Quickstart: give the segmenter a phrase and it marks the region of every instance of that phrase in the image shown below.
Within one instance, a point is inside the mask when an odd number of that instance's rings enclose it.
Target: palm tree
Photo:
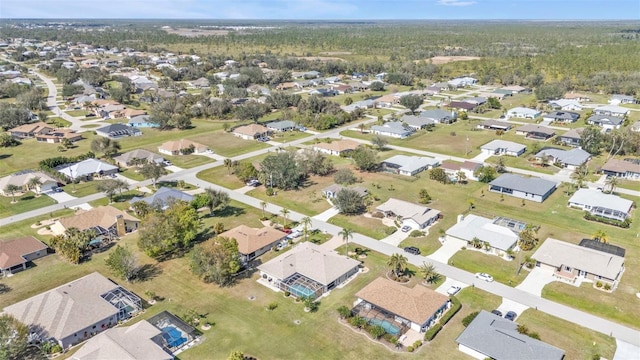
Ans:
[[[280,213],[282,214],[283,218],[283,227],[285,227],[286,229],[288,216],[290,212],[287,208],[282,208]]]
[[[480,248],[482,246],[482,242],[478,237],[474,237],[470,243],[474,248]]]
[[[5,187],[4,191],[7,193],[11,194],[12,198],[12,199],[11,203],[15,203],[15,193],[21,190],[21,187],[13,184],[9,184]]]
[[[39,186],[43,184],[43,183],[41,180],[41,178],[36,176],[29,179],[27,184],[30,191],[31,190],[36,189],[37,191],[38,189],[37,194],[39,194]]]
[[[579,189],[583,187],[588,175],[588,168],[583,164],[575,169],[573,173],[571,175],[571,179],[575,181],[575,186]]]
[[[303,228],[303,232],[305,237],[305,241],[309,240],[308,239],[309,228],[312,224],[312,221],[310,217],[306,216],[307,217],[303,217],[300,222],[302,224]]]
[[[261,201],[260,204],[262,211],[262,218],[266,217],[265,216],[265,211],[267,204],[267,202],[263,201]]]
[[[353,238],[353,230],[347,228],[343,228],[338,234],[340,236],[342,236],[342,238],[346,245],[345,246],[345,253],[348,257],[348,245],[350,237],[352,240]]]
[[[602,230],[598,230],[592,235],[592,239],[598,241],[598,242],[607,243],[608,241],[608,235]]]
[[[432,283],[437,276],[438,274],[435,267],[432,263],[423,262],[419,269],[420,272],[424,280],[429,283]]]
[[[619,184],[619,180],[616,176],[612,176],[606,179],[605,185],[609,186],[610,188],[610,193],[613,194],[615,189]]]
[[[227,158],[225,159],[224,160],[224,165],[227,169],[228,173],[229,176],[231,174],[232,160]]]
[[[397,277],[406,270],[407,263],[408,259],[404,256],[403,255],[398,253],[393,253],[390,257],[387,262],[387,264],[391,269],[393,274]]]
[[[360,128],[361,133],[364,133],[364,128],[365,130],[366,126],[364,123],[360,123],[358,126],[359,130]]]

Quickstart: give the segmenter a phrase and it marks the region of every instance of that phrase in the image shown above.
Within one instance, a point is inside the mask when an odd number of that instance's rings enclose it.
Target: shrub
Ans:
[[[407,349],[408,352],[412,352],[414,351],[414,347],[412,346],[408,346]]]
[[[540,338],[539,334],[535,332],[530,332],[532,333],[528,333],[527,335],[532,338],[538,340],[540,340]]]
[[[371,215],[374,218],[384,218],[384,214],[381,212],[376,212]]]
[[[599,216],[595,216],[585,211],[584,215],[584,219],[591,221],[594,221],[603,223],[623,228],[629,228],[631,224],[631,220],[632,219],[628,218],[623,221],[621,221],[613,219],[604,218]]]
[[[51,353],[49,354],[54,354],[59,353],[63,351],[62,347],[58,344],[56,344],[52,346],[49,351]]]
[[[471,313],[464,318],[463,317],[462,323],[466,328],[476,317],[479,313],[478,311]]]
[[[418,340],[416,340],[412,345],[415,349],[419,348],[422,344],[422,341]]]
[[[597,281],[596,283],[596,287],[598,288],[602,288],[603,284],[601,281]]]
[[[608,291],[612,289],[610,288],[612,288],[610,284],[606,283],[604,285],[604,289]]]
[[[451,296],[452,307],[441,317],[440,322],[440,323],[444,325],[461,309],[462,305],[458,299],[454,296]]]
[[[278,306],[278,304],[274,302],[267,304],[267,310],[271,311],[275,310]]]
[[[265,192],[267,196],[272,196],[274,195],[274,191],[271,187],[267,187]]]
[[[394,234],[397,230],[397,228],[395,227],[390,226],[386,228],[385,231],[384,231],[387,236],[390,235]]]
[[[289,291],[285,291],[284,294],[285,297],[289,297],[291,293]]]
[[[434,339],[437,334],[442,328],[442,326],[439,322],[432,327],[426,331],[425,336],[425,341],[430,341]]]
[[[410,234],[409,236],[412,237],[420,237],[425,236],[425,232],[418,230],[413,230]]]

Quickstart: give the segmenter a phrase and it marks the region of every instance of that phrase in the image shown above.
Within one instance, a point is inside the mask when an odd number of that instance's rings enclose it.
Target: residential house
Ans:
[[[630,217],[631,211],[634,205],[633,201],[622,198],[612,194],[606,194],[599,190],[585,189],[578,189],[568,201],[568,207],[577,208],[588,212],[592,215],[614,220],[623,221]]]
[[[394,219],[401,218],[403,226],[409,226],[415,229],[422,229],[435,223],[441,216],[440,211],[421,205],[393,198],[391,198],[384,203],[378,206],[376,210],[382,213],[387,217],[394,218]]]
[[[111,116],[116,119],[121,118],[131,119],[131,118],[139,116],[147,115],[147,112],[144,110],[128,108],[125,109],[117,112],[112,113]]]
[[[554,192],[557,186],[556,182],[534,177],[524,177],[520,175],[512,174],[502,174],[501,176],[489,183],[489,191],[496,192],[502,194],[506,194],[513,197],[539,202],[543,202],[547,198]]]
[[[338,193],[345,189],[356,191],[362,198],[368,195],[368,191],[366,188],[357,186],[353,187],[346,187],[342,185],[338,184],[332,184],[322,190],[323,196],[328,199],[335,199],[338,195]]]
[[[260,283],[276,290],[287,292],[298,298],[307,297],[318,298],[333,289],[341,285],[350,278],[358,273],[360,262],[310,242],[302,242],[283,254],[257,267],[260,272],[259,279]]]
[[[399,97],[398,97],[394,94],[388,94],[379,97],[375,99],[376,107],[391,107],[391,106],[399,103]]]
[[[527,138],[539,140],[547,140],[554,136],[555,136],[555,130],[544,126],[536,125],[532,124],[528,124],[517,128],[515,133],[518,135],[523,135]]]
[[[490,142],[486,144],[481,146],[481,150],[487,154],[496,155],[504,155],[513,156],[517,157],[525,153],[527,146],[513,142],[497,139]]]
[[[131,117],[129,121],[128,120],[128,124],[130,127],[141,128],[155,128],[159,127],[159,124],[152,122],[150,122],[150,115],[139,115],[137,116]]]
[[[129,167],[139,165],[143,163],[151,163],[162,164],[165,159],[161,156],[144,149],[137,149],[122,154],[113,158],[118,166],[123,167]]]
[[[100,206],[87,210],[79,210],[73,215],[69,217],[58,219],[51,227],[51,231],[56,235],[61,235],[71,228],[76,228],[81,231],[92,229],[95,230],[98,236],[113,236],[111,235],[123,236],[136,230],[139,225],[139,220],[125,212],[111,206]]]
[[[415,132],[415,129],[404,125],[402,122],[396,121],[394,122],[387,122],[382,125],[373,125],[370,129],[374,134],[378,135],[387,136],[395,138],[403,139],[409,136]]]
[[[563,123],[574,123],[580,118],[580,114],[578,113],[567,111],[552,111],[547,114],[543,115],[543,120],[547,121]]]
[[[113,139],[121,138],[123,137],[138,136],[142,135],[142,131],[135,127],[130,126],[126,124],[116,123],[117,124],[112,124],[99,128],[95,130],[97,135]]]
[[[475,96],[477,97],[469,97],[462,99],[463,102],[472,103],[472,104],[481,105],[487,102],[487,98],[479,96]]]
[[[459,215],[456,224],[446,230],[446,240],[455,239],[465,241],[471,246],[473,241],[477,239],[481,242],[484,250],[489,253],[500,256],[504,256],[508,251],[514,249],[519,239],[519,230],[503,226],[501,222],[496,219],[491,219],[471,214],[466,215]],[[488,244],[487,248],[483,244]],[[512,223],[520,223],[516,221]]]
[[[339,94],[345,94],[352,93],[353,91],[353,87],[350,85],[332,85],[331,88],[331,90],[335,91]]]
[[[110,175],[118,173],[119,169],[118,167],[92,158],[90,158],[83,161],[73,164],[61,166],[55,169],[60,173],[71,179],[83,179],[90,180],[94,177],[101,177],[106,175]]]
[[[405,124],[410,127],[417,130],[423,129],[428,126],[435,124],[434,120],[430,119],[426,117],[410,115],[404,115],[400,120],[401,123]]]
[[[339,93],[337,90],[321,88],[316,88],[318,89],[313,89],[309,91],[309,95],[315,95],[325,97],[329,97],[338,95]]]
[[[456,78],[452,79],[447,82],[450,85],[455,88],[467,87],[468,86],[475,85],[478,81],[477,79],[470,77],[466,76],[464,77]]]
[[[561,99],[557,100],[553,100],[548,103],[553,109],[567,111],[582,111],[583,107],[581,103],[577,100],[573,99]]]
[[[509,96],[513,96],[513,91],[504,89],[496,89],[489,95],[498,98],[499,100],[503,100],[505,97]]]
[[[596,107],[593,111],[593,115],[612,116],[622,118],[629,114],[630,110],[626,108],[618,106],[610,105],[606,105],[604,106]]]
[[[359,146],[362,145],[358,142],[353,140],[345,139],[338,140],[334,140],[330,142],[326,142],[314,144],[312,149],[326,154],[337,156],[345,156],[349,153],[353,151]]]
[[[466,161],[462,163],[450,160],[445,160],[440,164],[440,168],[442,168],[451,180],[458,181],[458,172],[461,172],[465,174],[466,179],[470,179],[477,180],[474,174],[476,170],[482,166],[482,164],[470,161]]]
[[[238,245],[238,250],[241,261],[246,264],[250,262],[268,251],[278,243],[287,237],[287,233],[281,231],[268,226],[260,228],[254,228],[244,225],[240,225],[232,229],[219,234],[218,236],[233,239],[235,239]]]
[[[514,95],[516,94],[525,93],[531,93],[531,88],[527,88],[522,86],[516,85],[510,85],[512,86],[508,86],[501,88],[501,90],[509,92]]]
[[[640,160],[630,161],[626,160],[614,159],[610,159],[603,165],[601,169],[602,173],[608,176],[612,176],[625,179],[632,180],[640,180]]]
[[[579,148],[568,150],[553,148],[545,148],[534,156],[539,160],[546,156],[550,163],[556,164],[560,164],[561,167],[571,169],[575,169],[590,160],[591,154]]]
[[[433,84],[428,87],[428,90],[435,91],[433,92],[437,93],[449,90],[454,87],[447,82],[439,82]]]
[[[541,114],[540,110],[521,107],[516,107],[507,111],[506,116],[508,118],[512,118],[512,117],[528,119],[534,119],[540,116]]]
[[[617,94],[615,94],[611,96],[611,98],[607,101],[610,105],[631,104],[635,104],[638,102],[637,101],[633,96]]]
[[[162,187],[151,195],[147,197],[134,197],[129,201],[131,205],[137,202],[142,201],[155,208],[158,208],[162,210],[166,210],[170,206],[172,202],[176,201],[180,201],[191,202],[194,198],[194,196],[178,190],[172,188]]]
[[[416,284],[411,288],[399,283],[385,278],[379,277],[357,292],[353,312],[366,319],[368,323],[373,325],[388,324],[384,329],[393,336],[400,336],[405,329],[410,329],[422,333],[436,324],[438,319],[451,307],[451,301],[448,296],[439,293],[420,284]]]
[[[569,92],[564,94],[563,98],[566,99],[572,100],[576,100],[580,102],[589,102],[591,101],[590,97],[584,94],[571,92]]]
[[[317,71],[307,71],[302,74],[303,77],[309,79],[317,78],[321,76],[321,73]]]
[[[536,266],[553,271],[555,277],[571,282],[582,281],[597,281],[610,284],[614,289],[617,285],[625,269],[624,264],[625,263],[624,256],[621,256],[589,247],[577,245],[551,238],[547,238],[531,257],[537,260]]]
[[[484,120],[484,121],[477,125],[477,128],[481,129],[498,131],[499,130],[506,132],[506,131],[510,130],[513,125],[512,124],[508,122],[489,119],[488,120]]]
[[[277,85],[276,88],[278,90],[289,90],[297,86],[295,84],[294,82],[285,82]]]
[[[175,156],[179,155],[190,154],[202,154],[206,153],[210,151],[208,147],[204,145],[185,139],[174,141],[169,141],[164,143],[158,147],[158,151],[163,154]],[[194,152],[190,152],[192,148]]]
[[[59,128],[45,134],[36,134],[35,137],[37,142],[40,142],[54,144],[62,143],[66,139],[72,142],[75,142],[83,139],[82,134],[70,129],[63,128]]]
[[[293,131],[296,127],[297,126],[295,122],[290,120],[283,120],[279,121],[275,121],[267,123],[266,126],[269,129],[273,131],[280,132]]]
[[[234,135],[241,138],[245,140],[253,140],[268,137],[272,132],[272,130],[263,125],[257,124],[249,124],[251,125],[240,126],[234,129],[233,132]]]
[[[429,119],[436,123],[443,124],[450,124],[456,122],[457,118],[457,114],[452,111],[447,111],[439,109],[431,109],[429,110],[425,110],[420,113],[420,117]]]
[[[456,340],[458,344],[458,350],[478,360],[483,360],[488,358],[498,360],[511,360],[515,359],[522,360],[564,360],[564,350],[557,348],[518,331],[518,324],[486,311],[482,309],[473,320],[464,330]]]
[[[14,239],[4,241],[0,241],[0,272],[3,276],[7,276],[23,270],[26,270],[29,263],[34,260],[46,256],[48,253],[48,247],[43,243],[32,236]]]
[[[601,128],[606,131],[620,128],[624,124],[624,119],[620,117],[609,115],[593,115],[585,120],[589,124],[597,126]]]
[[[474,110],[477,106],[478,105],[474,103],[470,103],[462,101],[452,101],[446,106],[451,109],[455,109],[461,111],[468,112]]]
[[[499,93],[491,92],[481,92],[477,95],[488,99],[492,97],[495,98],[500,101],[505,100],[503,99],[507,96],[511,96],[511,94]]]
[[[208,78],[202,77],[195,80],[188,82],[188,86],[192,88],[200,89],[204,88],[208,88],[210,85]]]
[[[380,165],[382,170],[383,171],[406,176],[413,176],[425,170],[434,168],[439,165],[439,160],[433,158],[416,156],[396,155],[392,157],[382,161]]]
[[[111,328],[104,331],[91,338],[84,344],[72,355],[71,360],[86,360],[107,359],[130,360],[146,359],[147,360],[173,360],[175,357],[163,348],[163,335],[168,336],[163,331],[154,326],[146,320],[142,320],[133,325]]]
[[[94,272],[88,275],[4,308],[4,312],[14,317],[19,321],[36,331],[32,336],[43,342],[52,339],[60,345],[65,350],[129,318],[142,309],[142,299],[98,273]]]
[[[581,135],[585,128],[576,128],[570,130],[563,134],[558,136],[558,141],[562,144],[566,146],[579,147],[581,140]]]
[[[345,105],[341,106],[341,110],[342,109],[346,112],[350,113],[357,109],[369,109],[374,108],[378,105],[376,101],[372,99],[367,99],[369,100],[365,100],[357,101],[355,102],[350,105]]]
[[[38,171],[25,170],[0,178],[0,195],[7,196],[12,195],[5,190],[8,185],[15,185],[20,187],[23,193],[31,190],[35,190],[38,193],[42,193],[50,191],[57,186],[57,181],[45,173]],[[38,178],[42,184],[36,185],[34,189],[31,187],[30,183],[34,178]]]
[[[13,137],[17,139],[23,139],[34,138],[38,135],[45,135],[54,131],[55,129],[50,125],[43,122],[32,123],[24,124],[14,128],[8,130],[9,134]]]

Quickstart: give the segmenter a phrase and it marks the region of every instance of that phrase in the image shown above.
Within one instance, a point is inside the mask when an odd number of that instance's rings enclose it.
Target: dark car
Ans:
[[[492,311],[491,312],[491,313],[500,317],[502,317],[502,313],[498,310],[494,310]]]
[[[418,247],[409,246],[404,248],[404,251],[409,253],[412,254],[416,255],[420,255],[420,249],[416,248]]]
[[[504,318],[508,320],[513,321],[516,319],[517,315],[516,313],[512,311],[508,311],[505,315]]]

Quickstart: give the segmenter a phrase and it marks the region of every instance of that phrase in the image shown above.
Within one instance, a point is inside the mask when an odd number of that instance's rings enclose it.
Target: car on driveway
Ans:
[[[418,247],[409,246],[404,248],[404,251],[414,255],[420,255],[420,249],[416,248]]]
[[[59,193],[65,191],[60,187],[57,187],[53,188],[53,191]]]
[[[494,280],[492,276],[488,274],[484,273],[476,273],[475,276],[476,278],[489,282],[493,282]]]
[[[508,311],[505,315],[504,318],[508,320],[513,321],[516,319],[517,315],[516,313],[512,311]]]
[[[411,230],[411,227],[407,225],[403,226],[402,225],[401,231],[403,232],[407,232]]]
[[[457,293],[461,290],[461,287],[456,285],[452,285],[447,291],[447,294],[451,295],[455,295]]]
[[[491,313],[500,317],[502,317],[502,312],[496,309],[496,310],[491,311]]]
[[[260,182],[258,180],[254,179],[247,181],[246,186],[256,187],[260,185]]]

